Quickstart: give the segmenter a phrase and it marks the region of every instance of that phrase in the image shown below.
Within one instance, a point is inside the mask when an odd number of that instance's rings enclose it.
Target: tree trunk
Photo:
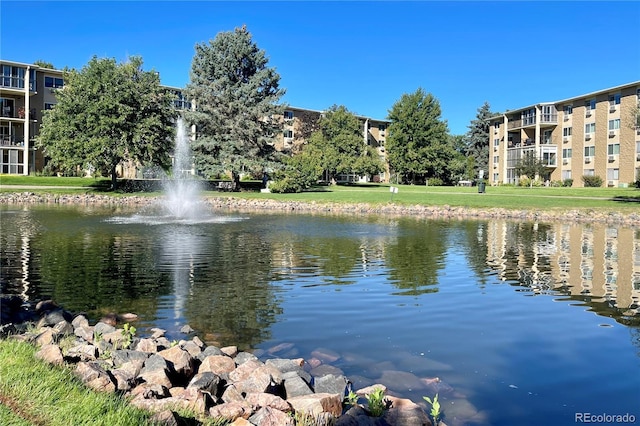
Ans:
[[[117,189],[117,183],[116,164],[114,164],[113,166],[112,164],[111,177],[111,190],[114,191]]]

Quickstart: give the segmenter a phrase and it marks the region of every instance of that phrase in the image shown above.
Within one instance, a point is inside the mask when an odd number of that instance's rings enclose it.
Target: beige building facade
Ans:
[[[43,111],[51,108],[56,104],[55,90],[64,86],[63,75],[62,71],[40,67],[36,65],[0,60],[0,174],[10,174],[27,175],[41,170],[44,166],[44,159],[41,153],[35,149],[34,143],[42,121]]]
[[[287,107],[282,116],[283,129],[282,136],[275,141],[275,148],[280,151],[294,155],[300,152],[314,131],[319,130],[318,122],[324,116],[324,111],[292,107]],[[363,144],[373,147],[380,159],[385,165],[385,171],[371,178],[375,182],[389,182],[389,171],[385,148],[385,144],[389,122],[364,116],[356,115],[362,126],[362,132]],[[343,174],[336,177],[339,182],[366,182],[370,177],[351,174]]]
[[[640,81],[631,83],[559,101],[541,103],[506,112],[490,119],[489,164],[488,176],[492,185],[517,184],[520,179],[516,172],[517,163],[528,153],[534,153],[546,166],[546,172],[537,178],[546,183],[561,182],[571,179],[575,188],[584,186],[582,176],[599,176],[607,187],[625,187],[635,182],[640,171],[640,129],[638,121],[638,106],[640,102]]]

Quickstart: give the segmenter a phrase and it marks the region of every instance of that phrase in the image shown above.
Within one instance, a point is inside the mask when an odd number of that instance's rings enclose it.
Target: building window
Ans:
[[[493,159],[493,164],[498,164],[499,162],[499,156],[494,156]]]
[[[609,130],[618,130],[620,127],[620,119],[612,119],[614,120],[609,120]]]
[[[52,88],[61,88],[64,86],[64,82],[62,78],[51,77],[49,76],[45,76],[45,87]]]
[[[543,133],[543,143],[545,144],[549,144],[551,143],[551,139],[552,131],[550,130],[545,130]]]
[[[493,143],[494,146],[497,147],[498,147],[500,143],[500,139],[498,138],[494,138]]]
[[[563,109],[564,115],[571,115],[573,110],[573,109],[572,105],[565,105]]]
[[[563,130],[563,136],[571,136],[572,134],[572,127],[564,127]]]
[[[572,178],[572,174],[570,169],[566,170],[563,170],[562,173],[562,178],[563,180],[570,179]]]
[[[287,138],[293,138],[293,131],[291,130],[284,130],[284,137]]]
[[[595,156],[595,146],[585,146],[584,149],[584,156],[587,157],[591,157]]]
[[[190,101],[189,102],[181,91],[177,91],[173,93],[175,97],[174,102],[174,107],[179,110],[190,110],[192,106]]]
[[[46,110],[50,110],[54,107],[55,103],[44,103],[44,109]]]
[[[594,99],[590,100],[587,100],[585,103],[586,117],[591,116],[593,110],[594,111],[596,108],[596,100]]]
[[[572,157],[572,149],[570,148],[566,149],[563,149],[562,151],[562,155],[563,159],[573,158]]]
[[[619,169],[617,168],[608,168],[607,171],[607,180],[618,180],[619,178]]]
[[[386,129],[386,125],[384,124],[380,124],[378,127],[380,132],[384,132]]]
[[[0,79],[0,85],[4,87],[23,89],[25,86],[25,77],[26,69],[19,67],[7,65],[2,65]]]
[[[620,104],[621,96],[620,94],[613,94],[615,95],[610,95],[608,99],[609,99],[609,104],[612,105],[618,105]]]
[[[637,141],[636,144],[636,153],[639,154],[640,154],[640,141]]]
[[[595,169],[584,169],[583,175],[584,174],[586,176],[595,176]]]
[[[0,114],[3,118],[4,117],[12,118],[14,113],[15,104],[15,100],[10,98],[0,98]]]
[[[608,147],[607,152],[608,150],[608,155],[618,155],[620,152],[620,144],[609,144]]]
[[[594,133],[595,133],[596,127],[596,123],[588,123],[586,124],[585,125],[585,134]]]
[[[536,117],[536,113],[534,108],[526,110],[522,112],[522,115],[523,125],[532,125],[536,123],[535,119]]]
[[[24,170],[23,164],[24,158],[24,150],[6,150],[2,149],[4,150],[0,150],[0,173],[9,174],[22,174]]]
[[[293,111],[284,111],[284,119],[287,120],[292,120],[294,118],[294,114]]]

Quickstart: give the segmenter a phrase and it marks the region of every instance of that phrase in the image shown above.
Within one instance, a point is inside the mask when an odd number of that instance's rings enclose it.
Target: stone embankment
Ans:
[[[640,226],[640,212],[627,214],[612,211],[608,212],[589,209],[576,209],[565,211],[518,210],[499,208],[475,209],[463,207],[441,206],[406,205],[390,203],[377,205],[361,203],[327,203],[284,201],[268,199],[244,199],[240,198],[208,196],[202,199],[214,209],[246,212],[255,211],[321,213],[360,215],[374,214],[398,216],[407,216],[442,219],[504,219],[547,222],[560,221],[578,223],[592,223],[596,222],[632,226]],[[151,205],[159,201],[159,197],[130,196],[116,197],[107,195],[91,194],[62,195],[56,194],[38,194],[31,192],[0,193],[0,203],[11,204],[50,204],[73,205],[92,205],[97,204],[108,205],[143,206]]]
[[[84,315],[74,315],[48,300],[24,307],[20,298],[2,298],[2,322],[0,338],[14,338],[30,342],[40,347],[35,356],[53,365],[69,365],[88,387],[104,392],[116,392],[129,399],[131,404],[154,413],[154,420],[161,424],[176,425],[183,421],[176,411],[189,410],[200,416],[224,419],[231,425],[304,425],[369,426],[397,425],[402,426],[432,425],[422,407],[409,400],[386,395],[384,414],[373,417],[366,397],[377,389],[387,390],[381,383],[354,391],[345,375],[328,374],[312,376],[305,360],[275,358],[262,361],[249,352],[239,351],[236,346],[218,347],[205,345],[186,324],[181,330],[188,339],[169,341],[161,329],[152,329],[149,337],[138,337],[127,321],[136,320],[135,314],[110,315],[91,325]],[[358,395],[357,401],[345,402],[345,397],[352,390]]]

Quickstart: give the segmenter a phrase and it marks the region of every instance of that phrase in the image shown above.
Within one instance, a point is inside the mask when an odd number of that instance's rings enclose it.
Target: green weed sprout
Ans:
[[[134,337],[136,332],[136,328],[127,323],[124,326],[122,331],[123,339],[122,347],[125,349],[128,349],[133,341],[133,337]]]
[[[346,402],[347,404],[355,407],[356,406],[358,402],[359,396],[351,390],[350,389],[349,393],[346,398]]]
[[[388,400],[386,400],[383,388],[377,388],[366,396],[368,403],[368,408],[371,415],[375,417],[380,417],[388,407]]]
[[[441,416],[441,408],[440,404],[438,400],[438,394],[436,394],[432,401],[429,397],[423,397],[423,399],[427,401],[431,406],[431,410],[430,413],[433,419],[434,423],[435,426],[437,426],[439,422],[439,420]]]

